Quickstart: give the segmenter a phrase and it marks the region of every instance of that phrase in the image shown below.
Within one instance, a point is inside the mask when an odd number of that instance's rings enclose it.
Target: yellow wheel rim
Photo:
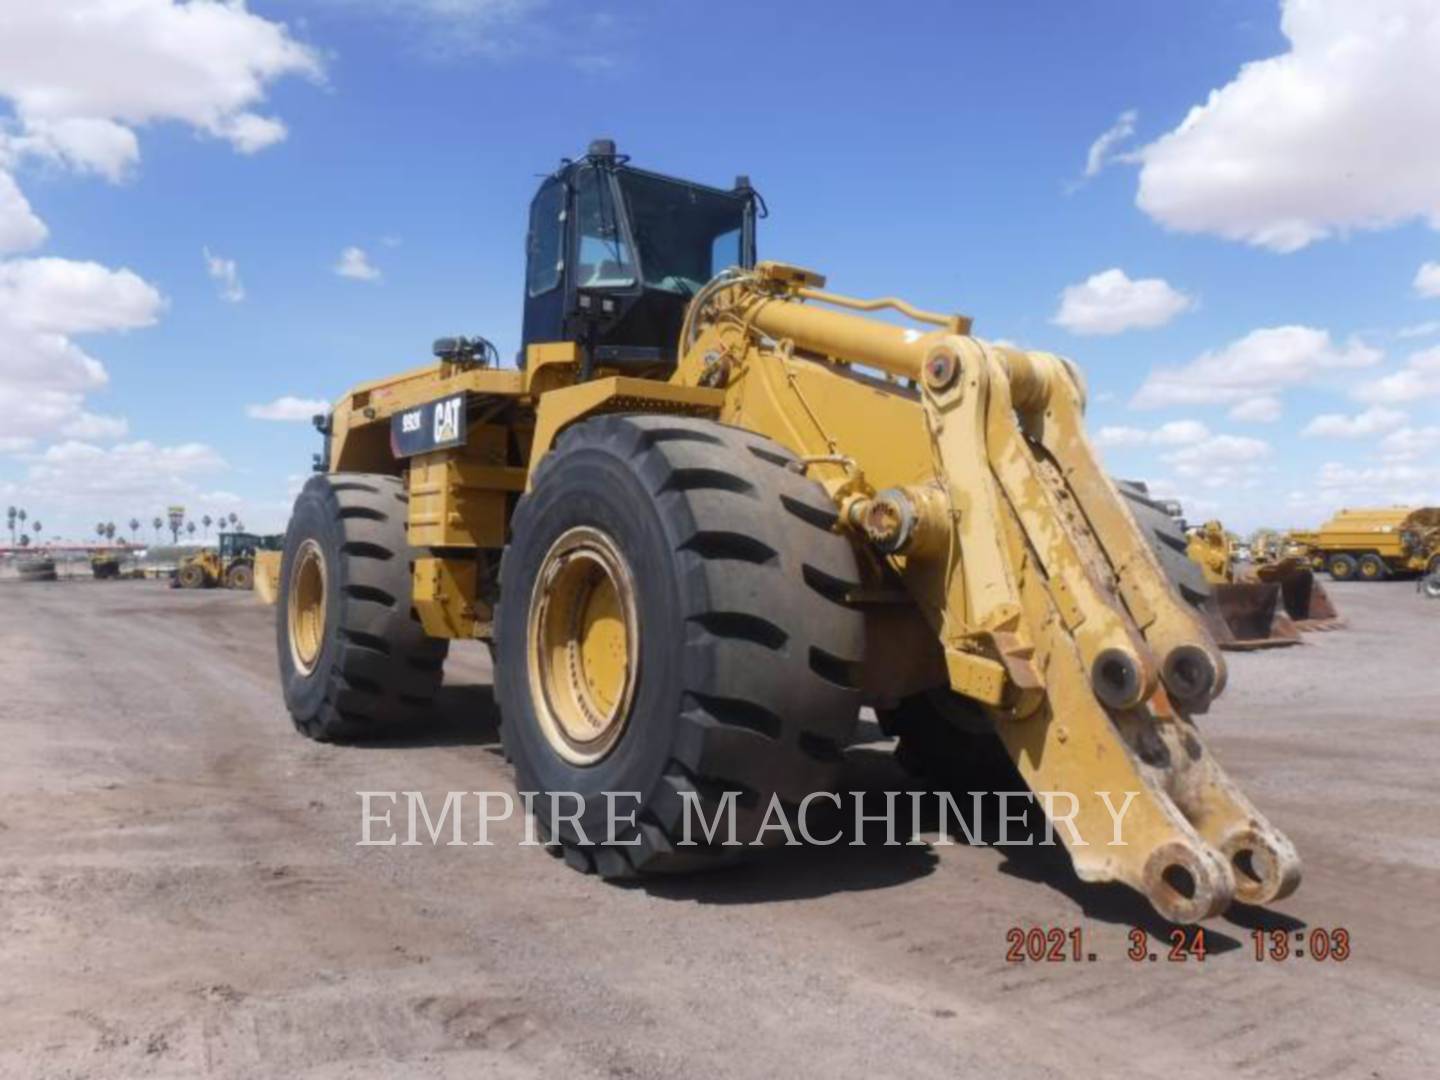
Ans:
[[[318,544],[314,539],[307,539],[298,548],[291,573],[287,612],[290,649],[296,668],[305,675],[313,673],[323,647],[326,618],[326,565]]]
[[[529,607],[528,649],[531,692],[541,730],[556,753],[566,761],[583,766],[600,762],[614,747],[625,730],[639,672],[638,624],[633,577],[627,563],[610,538],[594,528],[578,527],[567,531],[554,543],[541,564]]]

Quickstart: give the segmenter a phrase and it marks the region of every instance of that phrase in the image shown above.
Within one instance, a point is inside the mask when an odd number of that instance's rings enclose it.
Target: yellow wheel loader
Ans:
[[[195,589],[218,587],[246,590],[254,588],[256,578],[255,563],[259,552],[276,552],[284,538],[278,535],[264,536],[250,533],[231,532],[219,534],[216,550],[204,549],[181,560],[172,579],[172,587]]]
[[[716,864],[734,851],[699,831],[728,811],[746,844],[772,809],[796,817],[833,790],[862,705],[904,721],[910,761],[983,732],[1036,791],[1056,796],[1050,811],[1081,880],[1126,882],[1177,923],[1288,895],[1301,877],[1297,852],[1225,775],[1194,723],[1225,686],[1225,662],[1194,612],[1172,590],[1133,514],[1099,466],[1084,427],[1085,382],[1070,360],[975,338],[968,317],[924,311],[898,299],[859,300],[828,291],[821,274],[755,257],[758,196],[744,178],[725,190],[637,169],[605,139],[543,180],[530,208],[520,366],[504,368],[484,338],[439,340],[433,364],[354,387],[318,420],[326,450],[295,503],[280,564],[276,638],[283,695],[297,729],[315,740],[356,740],[416,721],[435,699],[450,639],[482,639],[493,646],[503,745],[522,793],[579,795],[581,811],[546,828],[572,867],[614,878]],[[633,793],[638,804],[607,843],[607,793]],[[1115,844],[1112,808],[1127,800],[1122,845]]]

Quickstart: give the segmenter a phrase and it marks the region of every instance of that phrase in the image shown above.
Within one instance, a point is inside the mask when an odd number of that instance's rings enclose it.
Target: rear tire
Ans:
[[[1368,553],[1361,556],[1358,562],[1358,575],[1362,580],[1371,581],[1385,580],[1389,575],[1389,568],[1380,556],[1373,553]]]
[[[1358,562],[1353,556],[1346,554],[1338,554],[1330,557],[1327,564],[1327,570],[1333,580],[1340,581],[1352,580],[1357,576],[1358,568]]]
[[[254,587],[254,573],[252,565],[246,561],[231,566],[226,574],[226,586],[231,589],[248,590]]]
[[[407,495],[400,479],[386,475],[339,473],[312,477],[296,500],[285,542],[276,610],[277,653],[285,702],[297,730],[316,741],[353,740],[379,735],[425,718],[441,683],[449,641],[427,636],[413,612],[411,601],[413,552],[406,539]]]
[[[736,791],[736,840],[748,845],[774,795],[787,810],[811,793],[832,790],[858,716],[859,694],[851,673],[864,654],[864,619],[844,598],[859,580],[854,549],[834,528],[837,511],[824,490],[795,470],[790,452],[762,436],[707,421],[669,416],[610,415],[570,427],[537,469],[533,486],[517,507],[501,569],[502,599],[496,619],[496,676],[504,747],[522,792],[537,792],[537,815],[546,812],[548,792],[576,792],[585,800],[579,828],[561,821],[555,838],[571,867],[611,877],[712,865],[745,849],[732,847],[705,844],[698,814],[689,818],[694,846],[684,845],[687,799],[712,822],[726,792]],[[556,738],[572,698],[553,692],[557,671],[585,670],[585,658],[563,667],[535,657],[586,655],[589,615],[566,652],[534,647],[544,641],[571,579],[567,552],[577,536],[619,554],[604,595],[623,593],[635,630],[605,655],[622,655],[627,691],[595,698],[606,702],[591,753]],[[639,795],[616,800],[619,845],[606,845],[605,791]],[[586,598],[574,610],[589,612],[594,604]],[[633,809],[636,824],[622,824]]]

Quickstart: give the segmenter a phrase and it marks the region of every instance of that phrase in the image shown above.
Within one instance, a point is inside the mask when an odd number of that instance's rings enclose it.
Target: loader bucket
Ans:
[[[1281,592],[1281,601],[1284,611],[1301,631],[1339,629],[1343,624],[1330,597],[1311,569],[1300,560],[1287,558],[1281,562],[1257,568],[1256,577],[1262,582],[1279,584]]]
[[[1221,649],[1240,651],[1300,644],[1299,631],[1282,606],[1281,586],[1277,583],[1246,582],[1211,585],[1211,594],[1201,609],[1206,625]]]
[[[256,551],[254,558],[254,590],[258,598],[267,606],[274,605],[277,601],[282,552],[278,551]]]

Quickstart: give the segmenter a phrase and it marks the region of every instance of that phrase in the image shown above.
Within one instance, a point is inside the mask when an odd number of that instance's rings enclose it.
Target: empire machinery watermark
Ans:
[[[1057,829],[1068,847],[1090,846],[1075,825],[1081,802],[1072,791],[967,792],[968,814],[952,792],[815,792],[788,806],[773,796],[761,815],[741,806],[742,792],[731,790],[704,799],[695,791],[680,791],[682,811],[677,846],[828,846],[832,845],[867,846],[883,831],[882,846],[964,843],[971,846],[1055,845]],[[428,796],[421,791],[356,791],[360,801],[360,838],[355,846],[495,846],[490,827],[523,817],[520,846],[553,846],[560,835],[584,846],[639,846],[638,820],[643,798],[638,791],[606,791],[596,800],[574,791],[521,792],[517,798],[507,791],[454,791]],[[1111,834],[1105,846],[1125,846],[1123,824],[1138,791],[1093,792],[1110,817]],[[1038,807],[1044,813],[1042,830],[1029,825],[1029,810]],[[884,811],[866,808],[883,794]],[[897,836],[903,826],[908,831],[905,841]]]

